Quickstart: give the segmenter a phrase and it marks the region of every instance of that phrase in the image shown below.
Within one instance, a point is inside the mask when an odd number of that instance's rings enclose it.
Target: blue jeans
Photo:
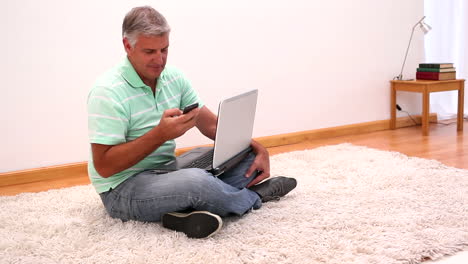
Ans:
[[[262,204],[260,197],[254,192],[249,189],[245,188],[258,174],[254,173],[250,178],[244,175],[256,156],[252,153],[234,168],[217,177],[201,169],[185,169],[165,174],[155,174],[149,170],[137,173],[115,188],[100,195],[107,212],[111,217],[122,219],[123,221],[132,220],[151,222],[160,220],[165,213],[189,210],[199,210],[208,211],[223,217],[230,215],[242,215],[252,209],[259,209]]]

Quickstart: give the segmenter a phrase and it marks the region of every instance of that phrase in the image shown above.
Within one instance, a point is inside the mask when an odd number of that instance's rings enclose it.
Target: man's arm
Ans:
[[[130,167],[138,163],[168,140],[176,138],[182,135],[196,124],[199,111],[200,110],[196,109],[187,114],[183,115],[181,109],[169,109],[164,112],[158,125],[144,135],[130,142],[116,145],[91,144],[94,165],[98,173],[103,177],[109,177]]]
[[[217,122],[217,116],[212,112],[205,106],[203,106],[200,110],[197,120],[197,121],[196,125],[200,132],[207,137],[213,140],[215,139]]]

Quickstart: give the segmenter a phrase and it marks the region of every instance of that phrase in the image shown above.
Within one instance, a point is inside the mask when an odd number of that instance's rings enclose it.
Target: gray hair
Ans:
[[[132,48],[136,44],[137,38],[140,34],[152,36],[160,36],[170,32],[170,27],[167,22],[163,15],[150,6],[143,6],[139,7],[136,7],[127,13],[124,19],[122,26],[122,36],[128,39]]]

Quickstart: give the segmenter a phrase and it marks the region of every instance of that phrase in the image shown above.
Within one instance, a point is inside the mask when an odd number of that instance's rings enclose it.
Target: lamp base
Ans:
[[[403,77],[400,73],[400,75],[394,77],[393,80],[402,80],[402,76]]]
[[[400,73],[400,75],[394,77],[393,80],[408,81],[412,81],[415,79],[403,79],[403,77]]]

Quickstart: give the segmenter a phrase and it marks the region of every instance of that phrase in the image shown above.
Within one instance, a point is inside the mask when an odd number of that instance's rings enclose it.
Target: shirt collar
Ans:
[[[140,77],[135,70],[133,66],[129,60],[126,56],[122,63],[122,68],[121,66],[122,71],[121,75],[131,86],[135,88],[146,87],[147,85],[142,81]]]

